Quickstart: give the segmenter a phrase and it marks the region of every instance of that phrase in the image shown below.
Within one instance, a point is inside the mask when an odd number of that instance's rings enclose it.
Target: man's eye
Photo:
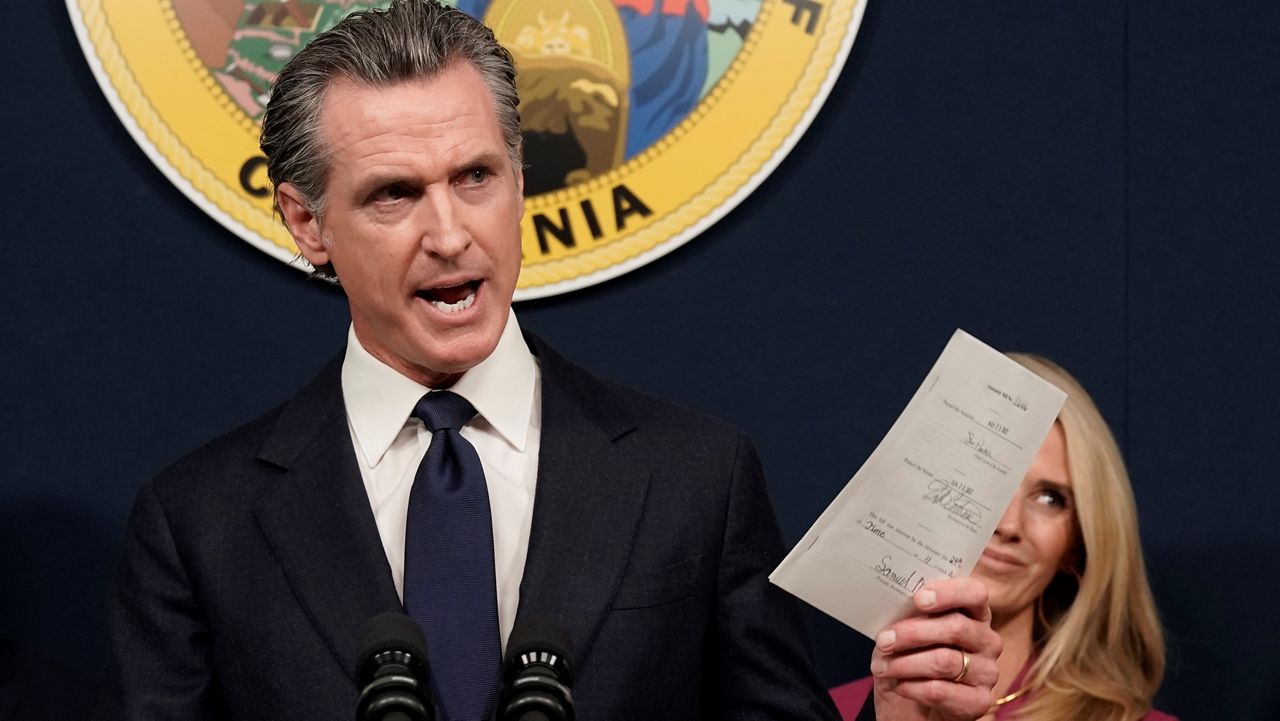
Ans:
[[[464,183],[475,185],[482,184],[489,176],[489,172],[483,168],[474,168],[466,171],[462,179]]]
[[[384,187],[375,192],[372,198],[375,202],[393,202],[408,198],[410,194],[409,190],[402,185],[397,184]]]

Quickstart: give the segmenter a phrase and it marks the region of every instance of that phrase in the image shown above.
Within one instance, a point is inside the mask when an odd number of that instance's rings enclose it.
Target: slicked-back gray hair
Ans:
[[[479,71],[491,94],[513,167],[521,167],[521,142],[515,72],[511,54],[497,42],[491,30],[465,13],[431,0],[394,0],[388,9],[355,12],[305,46],[278,74],[263,118],[260,145],[266,157],[269,177],[274,187],[286,182],[295,185],[311,213],[322,215],[328,163],[327,150],[320,132],[320,113],[326,89],[333,81],[344,78],[372,86],[387,86],[437,75],[455,61],[469,62]]]

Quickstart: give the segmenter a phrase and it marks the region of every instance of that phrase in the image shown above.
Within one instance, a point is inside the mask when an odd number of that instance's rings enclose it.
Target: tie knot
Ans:
[[[441,429],[460,429],[476,415],[477,411],[464,397],[449,391],[438,391],[428,393],[419,400],[411,415],[421,420],[429,431],[434,432]]]

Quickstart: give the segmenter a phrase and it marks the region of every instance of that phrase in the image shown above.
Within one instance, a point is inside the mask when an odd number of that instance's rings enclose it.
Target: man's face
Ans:
[[[477,70],[467,62],[456,62],[434,77],[386,87],[369,87],[342,78],[326,90],[320,124],[330,163],[322,218],[307,212],[296,189],[286,182],[278,189],[281,211],[304,256],[315,265],[331,263],[346,292],[357,338],[371,354],[415,381],[434,387],[445,386],[492,353],[505,325],[521,262],[519,222],[523,214],[522,173],[510,160],[490,94]]]

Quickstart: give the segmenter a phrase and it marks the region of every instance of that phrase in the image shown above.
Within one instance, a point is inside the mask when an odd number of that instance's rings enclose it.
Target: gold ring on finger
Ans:
[[[968,653],[962,650],[960,650],[962,657],[962,667],[960,671],[952,680],[953,683],[960,683],[967,675],[970,668],[970,657]]]

